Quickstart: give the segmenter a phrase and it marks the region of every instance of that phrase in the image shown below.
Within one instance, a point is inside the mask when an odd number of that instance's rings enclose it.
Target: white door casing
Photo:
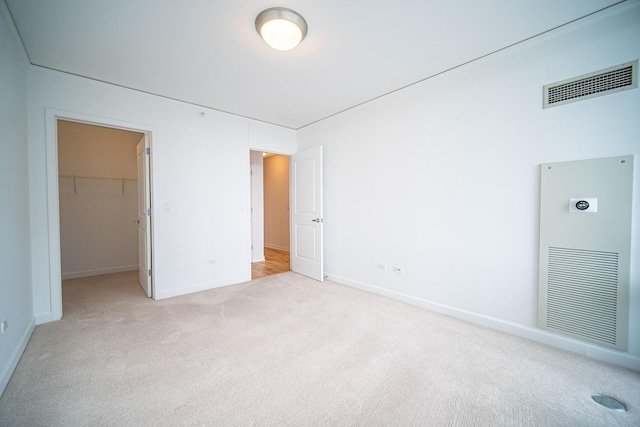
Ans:
[[[323,260],[323,197],[322,174],[322,145],[297,153],[291,157],[290,187],[291,195],[291,270],[319,281],[324,281]]]
[[[48,290],[47,297],[34,295],[34,304],[43,305],[42,312],[36,315],[36,324],[40,324],[61,319],[63,315],[62,302],[62,282],[60,244],[60,232],[58,174],[58,155],[57,124],[58,120],[64,120],[141,132],[147,133],[149,139],[155,130],[146,124],[139,124],[106,117],[101,117],[46,107],[45,113],[46,174],[47,224],[48,253],[47,270],[48,286],[37,291],[37,295],[45,295]]]
[[[250,150],[250,174],[251,183],[250,187],[251,201],[251,234],[252,238],[251,243],[252,251],[251,262],[265,262],[264,247],[264,182],[263,151]]]
[[[140,286],[148,297],[152,297],[151,260],[151,247],[150,186],[148,178],[149,176],[149,137],[146,133],[137,145],[137,165],[138,187],[138,236],[139,266],[138,273]]]

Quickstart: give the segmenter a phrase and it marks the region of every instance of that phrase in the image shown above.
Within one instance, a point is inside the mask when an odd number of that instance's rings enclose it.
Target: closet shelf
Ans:
[[[134,178],[112,177],[102,176],[78,175],[59,175],[59,178],[68,178],[75,179],[73,178],[82,179],[95,179],[116,180],[137,181],[137,180],[138,179]]]

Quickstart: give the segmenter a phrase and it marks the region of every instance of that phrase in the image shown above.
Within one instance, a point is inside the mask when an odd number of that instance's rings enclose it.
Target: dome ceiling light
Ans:
[[[256,18],[255,22],[256,30],[267,44],[276,50],[285,51],[291,50],[299,44],[306,36],[308,27],[306,21],[301,15],[294,11],[286,8],[278,7],[263,10]]]

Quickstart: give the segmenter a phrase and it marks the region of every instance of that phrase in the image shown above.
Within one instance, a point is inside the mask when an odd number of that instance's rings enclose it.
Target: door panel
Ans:
[[[138,185],[138,236],[139,258],[139,284],[148,297],[152,297],[151,262],[151,249],[150,202],[149,167],[149,156],[148,152],[149,144],[149,138],[146,133],[137,146],[137,163]]]
[[[317,209],[316,204],[315,184],[316,168],[316,158],[299,161],[294,163],[295,169],[295,178],[299,185],[296,186],[295,191],[296,212],[300,214],[310,213],[314,216]]]
[[[316,231],[314,226],[310,226],[297,224],[296,226],[297,230],[295,234],[297,241],[295,253],[297,257],[303,258],[312,261],[316,260],[317,255],[316,252]]]
[[[324,278],[323,263],[323,211],[322,188],[322,147],[320,146],[297,153],[291,157],[291,202],[292,206],[291,215],[291,269],[296,272],[322,282]]]

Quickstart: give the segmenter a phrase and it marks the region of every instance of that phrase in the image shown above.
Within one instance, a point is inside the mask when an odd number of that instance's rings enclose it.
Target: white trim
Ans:
[[[178,288],[161,291],[154,295],[154,299],[158,300],[190,294],[197,292],[218,288],[226,286],[242,284],[251,280],[251,275],[249,270],[249,276],[240,275],[213,282],[207,282],[194,285],[184,288]],[[249,263],[249,269],[251,266]]]
[[[326,273],[328,280],[390,298],[479,325],[520,337],[583,355],[593,359],[613,364],[640,372],[640,358],[625,352],[609,349],[575,339],[561,336],[538,328],[529,327],[445,305],[425,300],[415,297],[364,283],[328,273]]]
[[[289,160],[296,152],[288,153],[279,150],[275,150],[268,148],[258,148],[260,145],[252,145],[250,135],[250,127],[248,124],[247,129],[247,137],[249,142],[248,159],[247,163],[248,167],[247,171],[249,191],[248,202],[248,206],[252,206],[252,193],[251,164],[251,151],[267,152],[289,157]],[[249,212],[248,219],[248,240],[247,245],[249,253],[249,262],[246,268],[249,278],[252,278],[252,273],[251,264],[254,263],[267,261],[264,257],[258,260],[253,260],[253,251],[252,247],[253,241],[253,229],[251,212]],[[263,240],[263,246],[282,251],[290,252],[290,249],[273,245],[268,245]],[[165,298],[169,297],[164,295],[175,296],[170,293],[172,292],[166,292],[161,298]],[[289,213],[289,225],[291,228],[291,216]],[[289,169],[289,181],[291,178],[291,169]],[[291,195],[289,192],[289,202],[291,205]],[[296,144],[297,142],[297,130],[296,132]],[[263,201],[263,209],[264,207],[264,199]]]
[[[47,170],[46,174],[47,180],[47,207],[49,256],[50,313],[44,313],[37,316],[38,324],[62,319],[62,278],[61,265],[59,204],[57,140],[57,119],[65,120],[94,125],[111,127],[150,134],[152,142],[154,130],[152,126],[99,116],[67,111],[51,108],[45,108],[45,137]],[[151,196],[152,212],[156,211],[154,204],[153,186],[151,181]],[[150,156],[150,180],[153,180],[153,156]],[[153,294],[155,294],[155,277],[152,281]],[[152,253],[154,253],[154,241],[152,237]],[[151,219],[153,233],[153,215]]]
[[[47,173],[47,208],[48,228],[49,258],[50,306],[51,320],[60,320],[62,317],[62,284],[60,240],[59,198],[57,149],[58,145],[57,140],[57,120],[59,117],[55,110],[45,108],[45,129]]]
[[[36,324],[35,318],[33,318],[22,335],[18,343],[11,355],[0,376],[0,396],[2,395],[23,353],[35,328]]]
[[[137,271],[139,267],[136,265],[127,265],[123,266],[111,267],[91,270],[85,270],[72,272],[62,273],[62,280],[77,278],[88,277],[106,274],[131,271]]]
[[[51,314],[51,312],[45,312],[47,313],[43,313],[35,314],[35,321],[36,325],[39,325],[51,322],[53,321]]]

